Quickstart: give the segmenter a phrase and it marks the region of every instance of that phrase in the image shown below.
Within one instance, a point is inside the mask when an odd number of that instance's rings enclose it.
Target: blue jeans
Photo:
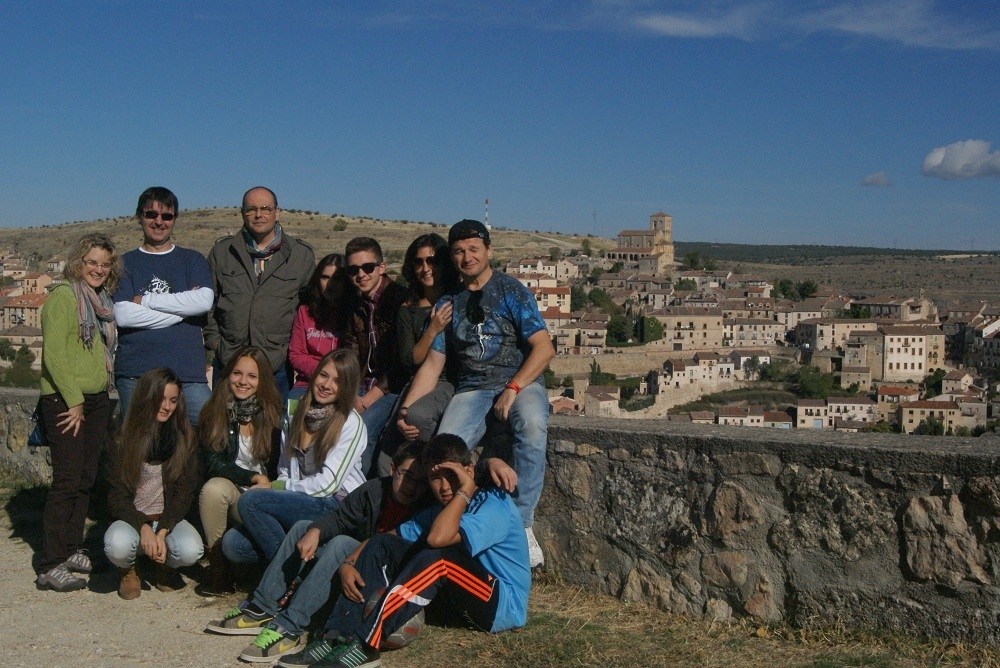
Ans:
[[[518,481],[513,500],[521,515],[524,527],[533,526],[533,513],[541,494],[546,463],[547,432],[549,402],[544,388],[539,382],[533,382],[523,389],[517,396],[509,412],[508,423],[513,435],[513,468],[517,474]],[[498,393],[492,390],[475,390],[454,394],[439,423],[438,434],[447,433],[460,436],[471,450],[475,447],[486,432],[488,418],[493,420],[493,406]]]
[[[201,408],[212,395],[208,383],[190,382],[182,384],[182,390],[187,408],[189,421],[192,425],[196,427]],[[115,385],[118,391],[120,417],[123,421],[138,379],[134,377],[127,377],[117,376],[115,380]]]
[[[389,393],[383,396],[366,409],[361,417],[367,429],[368,437],[368,442],[362,457],[362,472],[368,480],[376,476],[373,466],[377,466],[378,458],[377,446],[380,438],[392,414],[392,408],[398,395]],[[358,395],[364,397],[364,391]]]
[[[204,548],[201,537],[193,526],[185,520],[181,520],[163,540],[167,549],[166,567],[174,568],[191,566],[201,558]],[[111,524],[104,537],[106,556],[111,563],[120,568],[128,568],[132,566],[141,552],[140,535],[132,526],[121,520],[117,520]],[[158,529],[155,521],[153,527],[154,532]]]
[[[287,533],[298,520],[314,520],[336,509],[340,505],[337,497],[313,497],[304,493],[284,490],[248,489],[239,498],[237,509],[243,523],[226,531],[222,539],[222,550],[227,559],[234,563],[272,562]]]
[[[313,521],[303,520],[293,525],[249,600],[270,615],[275,617],[274,622],[282,631],[295,635],[303,633],[309,624],[312,615],[324,605],[330,597],[331,583],[343,560],[353,552],[360,542],[349,536],[339,534],[318,548],[313,559],[308,562],[302,562],[295,544],[304,536]],[[278,612],[277,604],[295,578],[300,575],[307,564],[309,569],[304,579],[298,584],[291,602],[283,611]]]

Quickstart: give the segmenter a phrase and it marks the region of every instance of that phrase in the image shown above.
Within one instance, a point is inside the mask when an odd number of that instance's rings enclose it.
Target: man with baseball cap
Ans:
[[[453,225],[449,234],[449,251],[466,289],[445,298],[453,302],[453,320],[434,340],[425,360],[415,377],[400,410],[400,416],[405,419],[409,406],[433,389],[446,363],[457,372],[455,392],[440,421],[438,432],[459,435],[471,449],[475,447],[486,432],[488,418],[506,422],[513,434],[513,467],[518,477],[514,500],[526,529],[531,567],[543,564],[543,556],[532,531],[533,513],[542,489],[546,459],[548,404],[542,374],[554,354],[554,348],[533,296],[518,280],[490,268],[492,252],[489,230],[481,222],[465,219]]]

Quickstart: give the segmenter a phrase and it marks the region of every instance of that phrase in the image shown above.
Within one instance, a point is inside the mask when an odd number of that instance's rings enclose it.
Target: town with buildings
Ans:
[[[620,352],[649,361],[644,369],[621,375],[600,374],[596,361],[590,371],[547,377],[552,412],[567,415],[630,418],[662,418],[708,424],[848,431],[886,431],[966,435],[985,432],[1000,413],[1000,402],[993,402],[1000,359],[1000,308],[981,301],[941,309],[916,285],[913,294],[849,295],[813,285],[811,293],[791,300],[772,279],[714,267],[686,268],[675,258],[671,216],[661,212],[650,215],[647,229],[620,231],[616,246],[600,254],[554,252],[546,257],[502,258],[501,269],[524,284],[534,294],[560,359],[575,358],[598,360]],[[59,257],[32,266],[45,271],[29,271],[29,262],[13,253],[4,253],[0,283],[0,366],[10,367],[18,350],[28,349],[32,370],[40,370],[42,334],[39,315],[50,285],[60,279],[64,263]],[[791,370],[809,368],[831,380],[822,397],[800,396],[784,408],[740,400],[709,410],[682,410],[705,395],[765,385],[776,368]]]

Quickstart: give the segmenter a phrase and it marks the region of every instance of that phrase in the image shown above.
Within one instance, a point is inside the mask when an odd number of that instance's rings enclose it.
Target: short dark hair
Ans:
[[[262,189],[268,192],[272,197],[274,201],[274,207],[278,209],[278,201],[275,193],[270,189],[264,186],[254,186],[245,192],[241,201],[241,212],[245,205],[245,201],[248,194],[253,190]]]
[[[424,449],[422,461],[425,468],[428,472],[436,465],[447,462],[454,462],[466,467],[472,464],[472,455],[465,442],[461,437],[453,434],[438,434],[429,441]]]
[[[414,440],[406,442],[399,446],[391,461],[393,467],[397,468],[409,459],[415,459],[422,462],[422,455],[427,443],[423,441],[419,440]]]
[[[383,254],[382,249],[378,241],[370,237],[355,237],[348,242],[345,248],[345,261],[349,260],[350,256],[359,252],[370,252],[374,254],[379,263],[383,262]]]
[[[157,186],[148,188],[139,196],[138,203],[136,209],[136,217],[141,219],[148,205],[152,202],[158,202],[165,207],[173,209],[175,214],[179,212],[179,207],[178,200],[175,194],[167,188]]]

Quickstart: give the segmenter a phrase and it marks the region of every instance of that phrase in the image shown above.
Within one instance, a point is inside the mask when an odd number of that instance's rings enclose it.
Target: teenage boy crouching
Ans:
[[[386,649],[384,641],[432,601],[439,601],[450,616],[492,633],[523,626],[527,617],[527,605],[531,581],[527,542],[520,515],[508,493],[517,482],[513,471],[499,460],[490,460],[490,475],[497,486],[477,487],[469,450],[462,439],[449,433],[433,437],[424,450],[423,463],[433,495],[437,502],[391,532],[378,534],[359,546],[340,566],[342,592],[326,625],[324,638],[301,652],[283,657],[280,666],[331,666],[349,668],[380,666],[380,649]],[[376,605],[365,615],[366,602],[384,588]]]

